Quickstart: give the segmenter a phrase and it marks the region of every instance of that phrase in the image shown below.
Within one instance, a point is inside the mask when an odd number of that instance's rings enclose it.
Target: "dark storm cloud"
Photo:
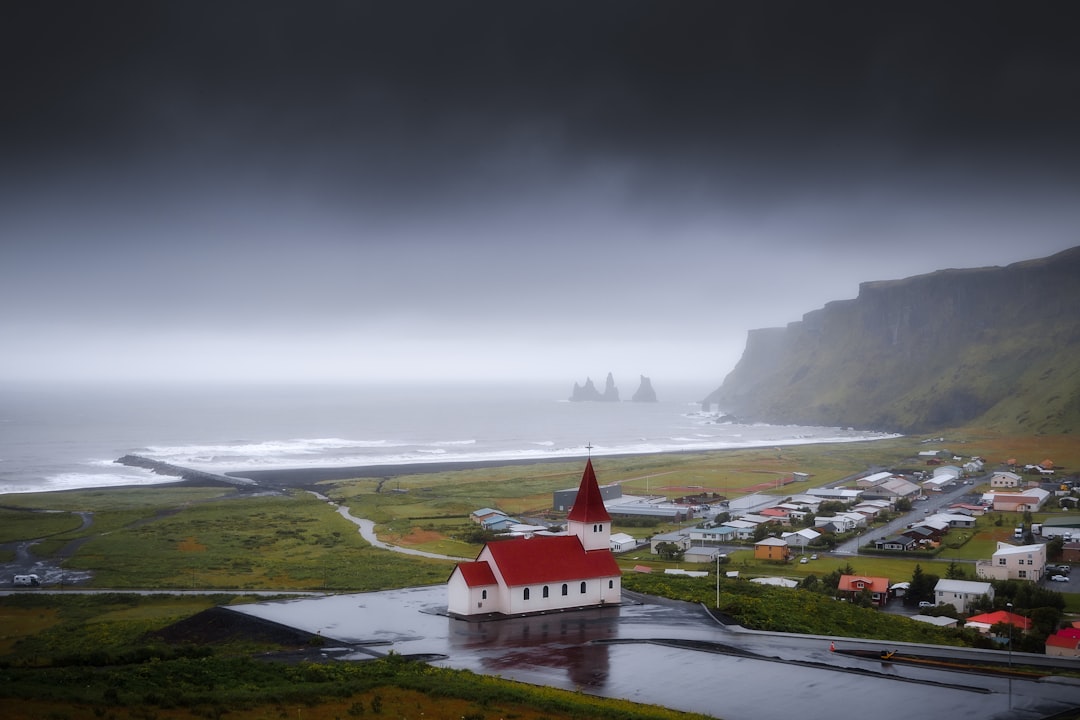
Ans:
[[[643,194],[689,186],[705,194],[730,191],[745,200],[787,189],[811,177],[840,185],[943,162],[1040,166],[1075,172],[1080,72],[1067,6],[1060,4],[949,3],[883,8],[861,3],[331,3],[95,4],[23,9],[13,25],[27,41],[11,49],[16,76],[4,137],[36,161],[43,153],[61,164],[71,151],[107,163],[151,162],[197,176],[209,167],[250,180],[274,172],[354,198],[354,190],[385,204],[401,194],[433,200],[444,194],[534,190],[595,163],[624,161]]]
[[[461,368],[472,346],[476,366],[527,359],[579,375],[585,347],[596,358],[623,356],[632,375],[645,361],[698,363],[698,374],[719,375],[733,362],[749,327],[785,323],[829,300],[852,296],[858,283],[952,266],[1009,262],[1075,245],[1080,181],[1080,59],[1070,4],[958,3],[483,2],[24,3],[6,11],[0,46],[0,235],[0,338],[39,348],[0,368],[36,365],[76,337],[144,338],[147,347],[231,348],[236,356],[280,357],[300,352],[291,338],[347,367],[374,347],[392,360],[424,353],[416,338],[458,338]],[[344,328],[360,339],[348,347],[329,339]]]

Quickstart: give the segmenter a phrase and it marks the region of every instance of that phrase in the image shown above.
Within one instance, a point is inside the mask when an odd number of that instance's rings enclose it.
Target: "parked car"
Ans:
[[[799,560],[800,564],[806,564],[808,563],[808,559],[805,557],[803,557]]]
[[[1068,582],[1068,577],[1064,575],[1057,574],[1050,577],[1050,581],[1061,582]]]
[[[1052,565],[1049,569],[1055,571],[1060,574],[1067,575],[1071,572],[1071,566],[1067,565],[1058,565],[1056,567]]]
[[[812,554],[810,557],[811,560],[816,560],[818,559],[818,555],[816,554]]]
[[[927,601],[920,601],[918,604],[919,609],[931,608],[935,606],[935,603]]]

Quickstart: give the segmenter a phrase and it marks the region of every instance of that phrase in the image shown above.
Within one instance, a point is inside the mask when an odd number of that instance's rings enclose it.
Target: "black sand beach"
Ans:
[[[225,473],[228,477],[248,479],[263,487],[309,488],[321,482],[351,479],[384,479],[402,476],[457,471],[470,469],[557,463],[585,463],[585,455],[575,457],[477,461],[441,462],[340,467],[276,469]]]

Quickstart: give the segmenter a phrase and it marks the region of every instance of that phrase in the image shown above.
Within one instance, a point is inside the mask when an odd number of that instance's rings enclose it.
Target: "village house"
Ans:
[[[671,543],[683,550],[688,550],[692,544],[690,530],[685,530],[682,529],[654,535],[650,539],[650,552],[653,554],[658,554],[657,546],[663,543]]]
[[[774,507],[762,509],[758,514],[780,525],[790,525],[790,513],[785,509]]]
[[[1067,545],[1074,540],[1080,540],[1080,517],[1071,517],[1071,513],[1064,516],[1054,517],[1048,517],[1043,521],[1041,535],[1046,538],[1062,537]]]
[[[1032,623],[1030,619],[1017,614],[1002,610],[995,612],[977,615],[968,618],[964,626],[966,628],[972,628],[985,635],[989,634],[994,625],[1003,624],[1011,625],[1016,632],[1025,633],[1030,630]]]
[[[1023,482],[1020,476],[1012,472],[1006,471],[997,471],[992,474],[990,481],[991,489],[1018,488]]]
[[[976,522],[975,518],[969,515],[956,513],[937,513],[927,517],[923,523],[937,523],[949,528],[973,528]]]
[[[910,538],[915,541],[916,545],[920,547],[936,547],[939,543],[945,532],[928,525],[918,525],[901,532],[900,536]]]
[[[876,607],[884,607],[888,600],[889,582],[888,578],[853,575],[841,575],[838,587],[838,597],[854,600],[864,592],[869,592]]]
[[[1063,628],[1053,635],[1047,637],[1045,644],[1045,654],[1050,656],[1069,657],[1080,657],[1080,629],[1074,628]]]
[[[804,528],[797,531],[784,533],[780,536],[791,548],[798,548],[801,552],[808,545],[822,536],[822,533],[809,528]]]
[[[1038,511],[1050,496],[1048,492],[1040,488],[1028,488],[1018,492],[995,492],[985,493],[982,497],[984,502],[989,501],[994,511],[1005,512],[1013,512]]]
[[[741,540],[748,540],[752,539],[758,523],[739,519],[728,521],[722,524],[722,527],[728,527],[734,529],[736,539]]]
[[[875,548],[879,550],[892,551],[911,551],[918,548],[918,540],[912,537],[903,535],[895,535],[887,538],[881,539],[875,541]]]
[[[813,513],[816,509],[816,505],[812,508],[805,505],[789,502],[776,505],[775,508],[786,512],[790,521],[799,522],[803,522],[808,514]]]
[[[992,602],[995,594],[992,584],[988,582],[983,582],[947,579],[940,579],[935,586],[934,591],[936,605],[952,604],[960,614],[967,614],[972,605],[984,596]]]
[[[736,529],[729,526],[722,525],[709,528],[701,527],[690,528],[688,531],[690,540],[693,545],[716,545],[730,543],[736,539]]]
[[[610,536],[609,546],[612,552],[618,553],[630,551],[637,547],[637,540],[632,536],[626,533],[615,533]]]
[[[951,514],[965,514],[970,515],[973,517],[980,517],[986,513],[986,506],[982,505],[977,505],[965,503],[956,503],[948,507],[948,512]]]
[[[855,502],[860,498],[864,491],[863,490],[846,488],[830,488],[820,487],[818,488],[812,488],[807,491],[808,494],[821,500],[830,500],[851,503]]]
[[[838,513],[832,516],[815,516],[815,528],[819,528],[828,525],[838,528],[836,532],[844,533],[867,527],[867,516],[857,513]]]
[[[458,563],[447,582],[448,612],[454,616],[465,617],[483,615],[518,615],[617,604],[621,601],[621,571],[610,549],[611,519],[604,506],[590,458],[586,465],[574,504],[567,516],[567,534],[559,536],[535,536],[487,543],[474,561]]]
[[[851,508],[850,511],[864,515],[871,521],[876,518],[881,514],[889,511],[891,507],[891,502],[881,499],[879,500],[863,500]]]
[[[882,471],[865,476],[856,480],[856,487],[865,489],[875,487],[893,477],[892,473],[886,471]]]
[[[484,522],[493,518],[504,518],[508,517],[506,513],[490,508],[481,508],[470,513],[470,520],[479,525],[483,525]]]
[[[784,540],[774,537],[768,537],[754,544],[754,559],[787,562],[790,558],[790,547]]]
[[[997,549],[989,561],[981,560],[976,563],[976,575],[981,578],[1001,580],[1017,579],[1037,582],[1044,574],[1046,562],[1046,546],[1042,544],[1016,546],[1003,542],[997,542]]]

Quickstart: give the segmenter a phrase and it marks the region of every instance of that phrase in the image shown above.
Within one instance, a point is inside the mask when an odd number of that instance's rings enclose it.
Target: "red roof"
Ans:
[[[1010,624],[1023,630],[1029,630],[1031,626],[1031,622],[1028,618],[1002,610],[970,617],[967,620],[968,623],[977,623],[986,624],[992,626],[995,624],[1002,623]]]
[[[497,581],[493,572],[488,562],[484,561],[478,561],[474,562],[464,562],[457,565],[467,586],[474,587],[496,585]]]
[[[621,572],[610,550],[606,549],[586,552],[577,535],[564,536],[544,536],[509,540],[490,543],[486,547],[508,586],[514,586],[620,576]]]
[[[1047,637],[1045,643],[1048,646],[1060,647],[1075,650],[1080,649],[1080,638],[1067,637],[1060,632]]]
[[[1080,628],[1068,627],[1059,630],[1056,634],[1061,637],[1072,639],[1076,639],[1080,640]]]
[[[611,518],[605,508],[590,458],[587,462],[574,504],[567,516],[568,520],[587,523],[600,522],[610,522]]]
[[[842,575],[837,590],[857,592],[866,589],[872,592],[887,593],[889,588],[889,578],[851,575]],[[864,587],[859,587],[860,581]]]

